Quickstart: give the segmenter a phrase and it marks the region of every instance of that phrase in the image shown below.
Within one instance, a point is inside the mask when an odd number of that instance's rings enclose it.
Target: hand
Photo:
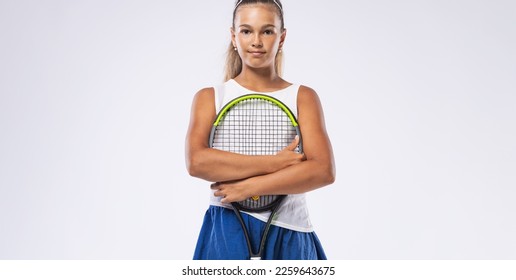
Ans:
[[[295,152],[296,147],[299,145],[299,136],[296,136],[294,140],[286,147],[280,151],[276,154],[281,160],[282,165],[280,169],[299,163],[305,160],[306,160],[306,158],[304,154]]]
[[[215,190],[214,195],[217,197],[222,197],[221,202],[224,203],[228,203],[242,201],[252,196],[249,191],[250,186],[246,183],[250,180],[248,178],[243,180],[234,181],[228,182],[218,182],[211,184],[211,189]]]

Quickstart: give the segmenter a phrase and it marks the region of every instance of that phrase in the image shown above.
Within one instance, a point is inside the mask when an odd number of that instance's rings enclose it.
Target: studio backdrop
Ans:
[[[234,1],[114,1],[0,0],[0,259],[190,259],[208,202],[209,183],[189,176],[184,163],[184,143],[193,95],[200,89],[221,83]],[[307,194],[312,222],[330,259],[516,259],[516,175],[516,2],[507,0],[383,1],[284,0],[286,34],[284,79],[314,88],[320,96],[336,159],[337,179],[334,184]]]

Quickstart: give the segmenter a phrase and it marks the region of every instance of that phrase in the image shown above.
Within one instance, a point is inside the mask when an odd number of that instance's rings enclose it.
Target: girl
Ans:
[[[248,259],[248,250],[242,229],[229,203],[243,200],[249,197],[270,194],[289,194],[280,207],[268,235],[262,259],[326,259],[325,253],[310,223],[304,193],[335,182],[335,170],[332,149],[325,128],[322,108],[316,92],[311,88],[290,83],[281,78],[281,67],[282,49],[286,36],[282,5],[279,0],[241,0],[236,3],[233,14],[233,24],[231,28],[231,38],[226,65],[226,82],[219,86],[200,90],[194,97],[190,123],[186,141],[186,164],[190,175],[213,182],[210,206],[205,216],[194,254],[194,259]],[[209,148],[207,141],[215,116],[224,104],[236,97],[251,93],[262,93],[273,96],[287,105],[297,117],[303,139],[304,155],[294,153],[298,139],[294,140],[290,145],[275,155],[257,156],[243,155]],[[243,213],[245,223],[250,232],[253,249],[257,249],[268,213]]]

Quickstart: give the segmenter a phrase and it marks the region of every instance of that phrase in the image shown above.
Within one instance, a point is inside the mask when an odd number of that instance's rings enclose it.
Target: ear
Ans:
[[[279,48],[282,48],[287,34],[287,29],[283,29],[283,31],[281,35],[280,34],[280,39]]]
[[[236,46],[235,31],[233,27],[231,27],[230,30],[231,36],[231,40],[233,47],[237,47]]]

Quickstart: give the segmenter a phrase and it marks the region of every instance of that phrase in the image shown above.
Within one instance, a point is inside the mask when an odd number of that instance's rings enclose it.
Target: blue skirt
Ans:
[[[246,242],[242,228],[233,210],[222,207],[214,206],[210,206],[205,215],[203,223],[194,254],[193,260],[244,260],[249,259],[249,254]],[[263,253],[262,259],[267,260],[326,260],[326,256],[319,240],[314,232],[299,232],[272,225],[271,225]],[[242,217],[249,232],[253,251],[257,253],[265,223],[249,215],[242,213]]]

